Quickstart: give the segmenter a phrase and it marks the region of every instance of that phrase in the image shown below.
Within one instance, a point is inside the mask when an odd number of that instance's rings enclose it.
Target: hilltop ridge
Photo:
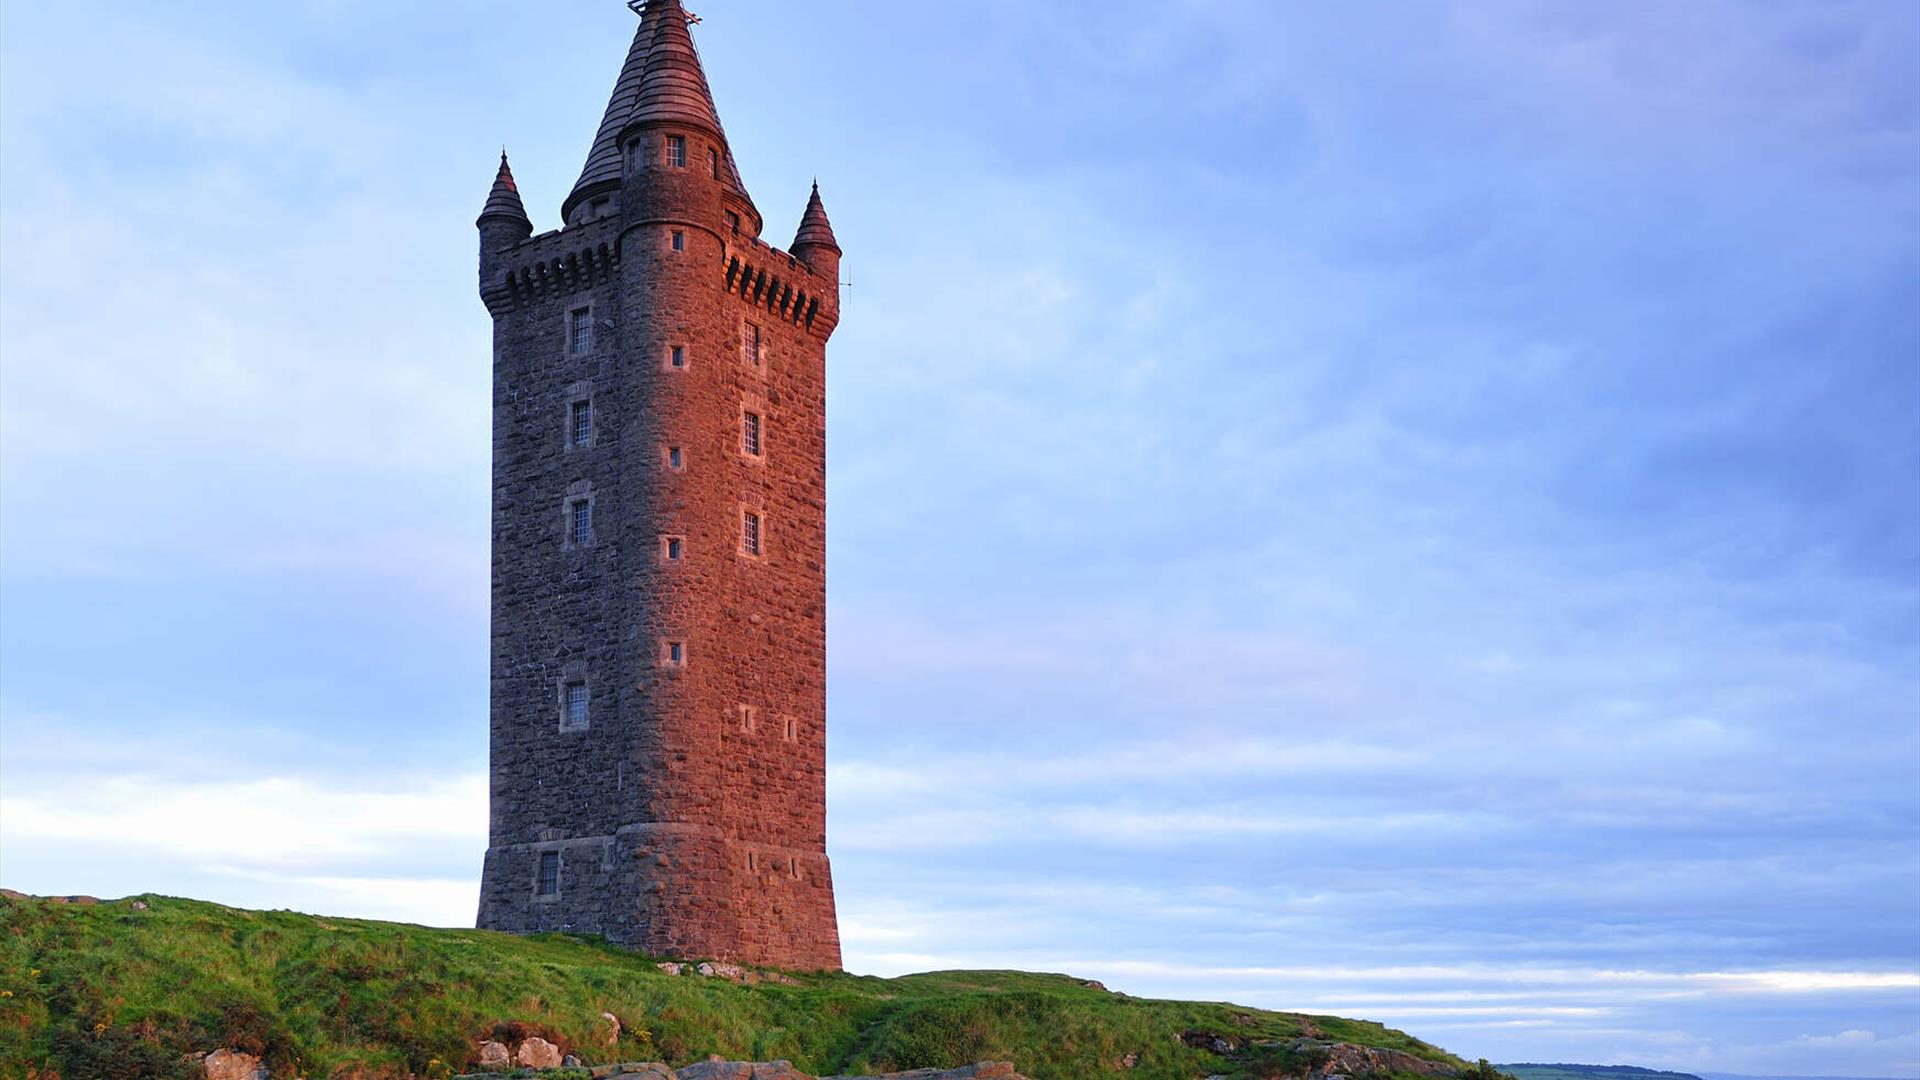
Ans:
[[[331,1080],[442,1080],[479,1067],[483,1043],[537,1037],[588,1066],[625,1062],[788,1061],[807,1075],[868,1075],[1002,1060],[1033,1080],[1184,1080],[1320,1075],[1341,1069],[1399,1076],[1453,1076],[1481,1070],[1413,1036],[1365,1021],[1258,1010],[1225,1004],[1142,1000],[1069,976],[1006,972],[939,972],[887,979],[832,973],[787,973],[671,963],[590,940],[551,936],[533,938],[277,912],[253,912],[155,895],[89,904],[13,896],[0,897],[0,1073],[37,1080],[205,1077],[204,1054],[226,1049],[262,1060],[273,1076]]]

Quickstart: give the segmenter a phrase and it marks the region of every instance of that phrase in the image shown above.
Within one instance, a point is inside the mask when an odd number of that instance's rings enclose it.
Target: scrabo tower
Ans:
[[[649,0],[581,178],[563,205],[564,228],[535,236],[505,159],[479,222],[481,294],[495,321],[490,836],[478,917],[482,929],[592,933],[650,952],[806,969],[839,968],[840,952],[825,834],[825,346],[838,321],[839,250],[816,187],[789,252],[759,241],[763,222],[737,170],[679,0]]]

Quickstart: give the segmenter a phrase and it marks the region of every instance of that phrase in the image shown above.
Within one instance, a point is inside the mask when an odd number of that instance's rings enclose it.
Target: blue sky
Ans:
[[[1378,1017],[1469,1055],[1770,1073],[1920,1076],[1920,81],[1920,5],[1901,1],[1287,5],[1248,0],[896,4],[715,0],[698,34],[744,176],[783,244],[818,173],[855,283],[831,356],[831,832],[849,966],[878,973],[967,965],[1072,971],[1126,990]],[[484,837],[489,327],[474,291],[474,219],[505,142],[538,226],[549,229],[586,151],[633,24],[617,1],[70,3],[4,7],[0,63],[0,880],[30,892],[181,893],[229,902],[456,924],[471,920]]]

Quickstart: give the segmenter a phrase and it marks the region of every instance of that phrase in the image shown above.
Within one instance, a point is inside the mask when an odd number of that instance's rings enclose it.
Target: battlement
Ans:
[[[830,333],[837,318],[838,281],[825,281],[807,264],[787,252],[756,239],[726,252],[722,286],[726,292],[767,313],[814,331],[818,322],[822,331]]]
[[[482,284],[482,299],[496,316],[513,307],[523,307],[554,297],[564,296],[613,280],[619,269],[618,221],[605,219],[580,226],[564,228],[534,236],[497,256],[504,268],[494,280]]]

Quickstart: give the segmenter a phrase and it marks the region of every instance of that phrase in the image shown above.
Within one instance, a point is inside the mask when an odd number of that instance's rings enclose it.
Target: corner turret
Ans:
[[[790,249],[791,253],[822,275],[829,276],[837,286],[839,261],[842,254],[821,197],[818,182],[814,182],[810,198],[794,241]]]
[[[481,273],[483,289],[491,278],[495,256],[531,237],[534,230],[518,191],[506,154],[503,149],[499,170],[484,208],[476,223],[480,233]]]

